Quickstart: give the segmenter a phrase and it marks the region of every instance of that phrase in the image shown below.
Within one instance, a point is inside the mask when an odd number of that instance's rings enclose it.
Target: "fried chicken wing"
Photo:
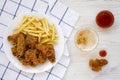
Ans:
[[[23,55],[26,47],[25,40],[25,35],[22,33],[20,33],[18,38],[17,41],[17,52],[16,56],[19,57]]]
[[[42,51],[42,54],[48,58],[48,59],[51,63],[55,62],[55,53],[54,48],[52,44],[46,44],[40,45],[42,44],[37,44],[36,47],[38,50]]]
[[[7,38],[9,42],[10,40],[14,46],[15,45],[17,44],[17,40],[19,35],[19,32],[18,34],[14,34],[7,37],[9,38]]]

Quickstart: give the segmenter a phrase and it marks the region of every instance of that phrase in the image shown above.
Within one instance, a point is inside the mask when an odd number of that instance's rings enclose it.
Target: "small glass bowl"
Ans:
[[[97,44],[98,46],[98,40],[99,42],[98,36],[96,31],[90,28],[86,27],[85,28],[81,28],[77,29],[77,31],[75,35],[74,40],[76,47],[82,51],[86,52],[91,51],[96,48]],[[91,38],[92,36],[95,40],[95,42],[93,41],[92,40],[93,44],[92,45],[88,45],[84,46],[82,44],[78,44],[77,42],[77,38],[79,34],[81,31],[84,31],[87,30],[92,34]],[[90,43],[89,41],[88,43]]]

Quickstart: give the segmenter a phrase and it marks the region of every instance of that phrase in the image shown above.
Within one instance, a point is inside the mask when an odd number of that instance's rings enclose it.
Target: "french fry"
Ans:
[[[42,44],[46,43],[47,44],[56,44],[57,43],[57,39],[58,39],[57,33],[55,29],[55,25],[53,24],[49,24],[46,18],[44,18],[40,19],[33,16],[24,16],[21,22],[20,21],[20,25],[15,29],[14,28],[14,33],[18,33],[21,32],[25,34],[27,34],[38,37],[38,42]]]
[[[52,28],[53,29],[52,32],[53,30],[52,35],[52,39],[53,41],[55,37],[55,33],[54,24]]]
[[[41,33],[39,33],[38,42],[42,41],[41,40]]]

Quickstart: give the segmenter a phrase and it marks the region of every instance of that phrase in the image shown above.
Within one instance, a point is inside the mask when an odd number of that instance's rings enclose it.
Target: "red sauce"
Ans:
[[[114,22],[114,17],[112,13],[109,11],[106,10],[102,11],[99,13],[98,14],[96,17],[96,22],[99,26],[103,28],[107,28],[111,26],[112,26],[112,25]]]
[[[101,57],[105,57],[107,54],[108,53],[104,50],[101,50],[99,53],[99,54]]]

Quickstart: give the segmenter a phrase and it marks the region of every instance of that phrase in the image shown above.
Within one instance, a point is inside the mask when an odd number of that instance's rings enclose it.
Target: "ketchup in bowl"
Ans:
[[[114,22],[114,18],[113,14],[109,11],[108,10],[104,10],[100,12],[99,12],[97,16],[96,17],[96,23],[97,23],[99,27],[104,28],[109,28],[111,25],[112,27],[112,25]]]
[[[107,54],[106,50],[100,50],[99,54],[101,57],[105,57]]]

